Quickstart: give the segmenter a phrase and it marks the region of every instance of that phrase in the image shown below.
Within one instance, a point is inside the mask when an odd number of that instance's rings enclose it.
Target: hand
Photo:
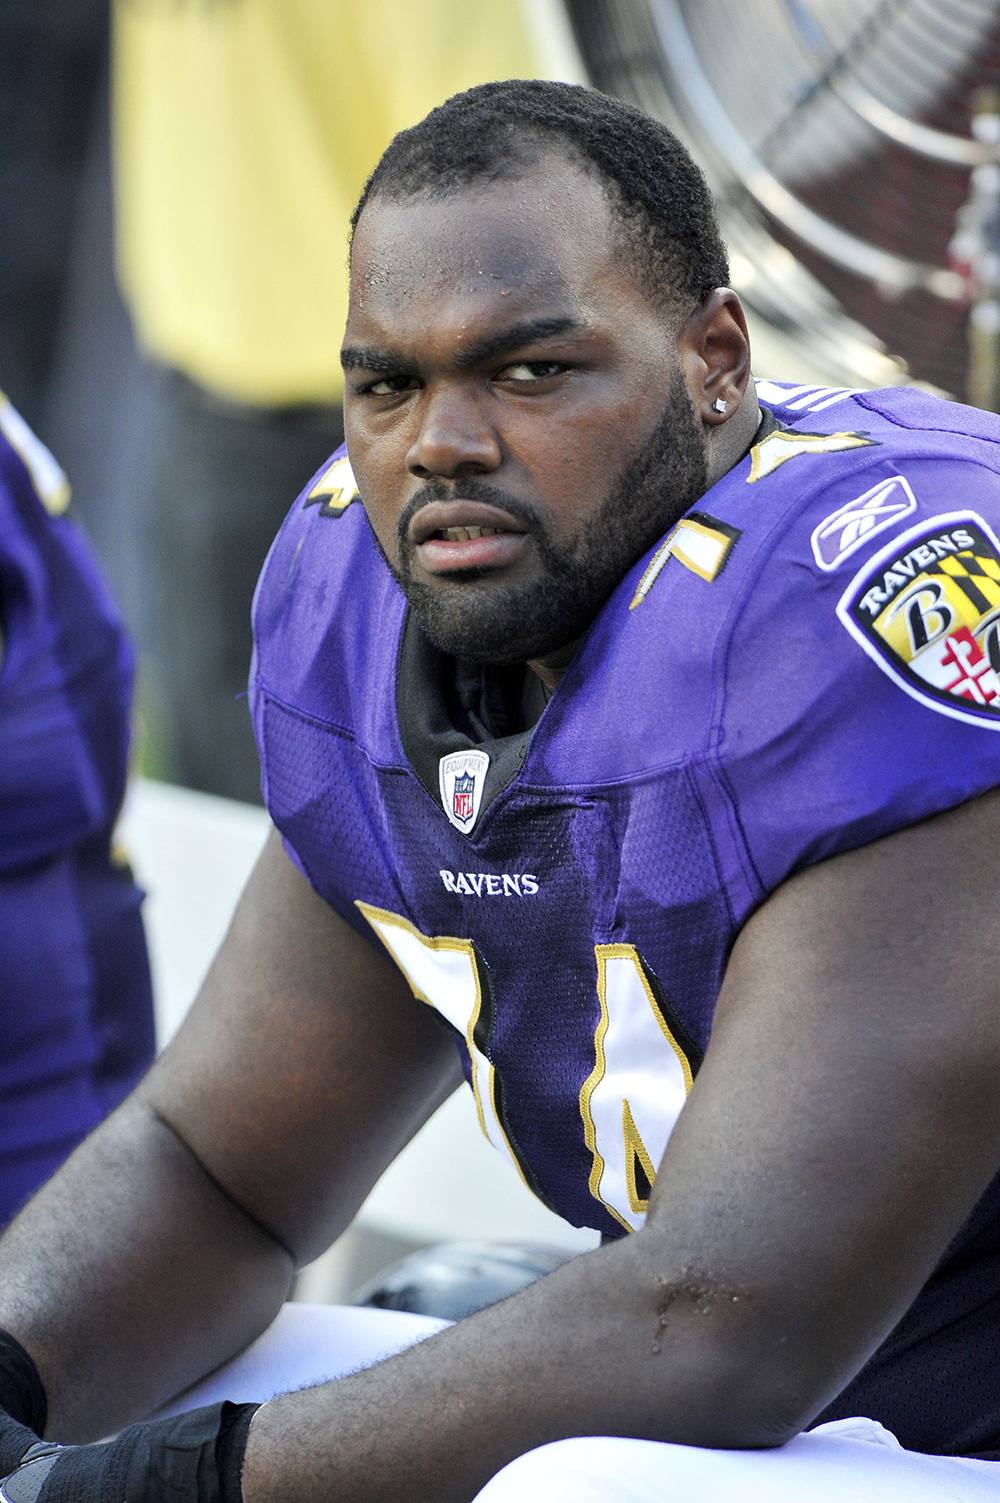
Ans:
[[[22,1463],[0,1483],[0,1503],[241,1503],[240,1474],[247,1429],[257,1406],[224,1403],[191,1411],[171,1419],[130,1426],[113,1440],[99,1444],[63,1447],[41,1443],[26,1427],[16,1426],[29,1440],[18,1458]],[[11,1435],[11,1447],[2,1449],[5,1465],[18,1437]],[[0,1431],[0,1449],[4,1444],[5,1431]]]
[[[42,1485],[59,1456],[66,1448],[51,1443],[35,1442],[23,1456],[19,1467],[0,1484],[0,1503],[34,1503],[40,1493]]]
[[[14,1471],[30,1449],[39,1445],[39,1437],[33,1430],[10,1417],[4,1410],[0,1407],[0,1475]]]

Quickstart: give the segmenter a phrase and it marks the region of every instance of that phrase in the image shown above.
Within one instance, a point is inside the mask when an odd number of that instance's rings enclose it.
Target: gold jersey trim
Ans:
[[[829,454],[847,451],[862,447],[877,446],[877,441],[858,431],[842,431],[826,434],[804,432],[779,425],[750,449],[751,469],[746,483],[754,483],[771,474],[783,464],[792,459],[807,454]]]
[[[61,467],[47,448],[37,437],[4,393],[0,392],[0,429],[27,469],[37,496],[50,515],[61,516],[67,511],[71,497],[70,484]]]
[[[342,457],[330,464],[309,491],[304,503],[306,507],[323,503],[319,514],[326,517],[339,517],[354,500],[359,499],[359,492],[349,459]]]
[[[712,582],[723,570],[736,543],[742,534],[739,529],[701,512],[691,512],[677,523],[653,557],[643,574],[629,607],[634,609],[645,600],[669,558],[673,557],[687,569],[707,582]]]

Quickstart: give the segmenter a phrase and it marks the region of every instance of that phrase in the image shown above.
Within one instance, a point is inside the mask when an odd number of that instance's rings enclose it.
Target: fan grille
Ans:
[[[771,239],[788,248],[848,317],[872,333],[916,378],[962,396],[967,388],[968,305],[924,290],[896,291],[842,265],[773,216],[751,193],[747,173],[720,165],[708,130],[684,102],[679,60],[670,56],[668,9],[680,16],[697,61],[724,111],[750,150],[799,203],[866,244],[931,268],[946,268],[959,213],[970,194],[970,167],[937,161],[888,139],[851,107],[845,84],[867,91],[903,118],[968,140],[973,93],[984,86],[1000,89],[1000,18],[993,0],[757,0],[753,7],[737,0],[570,0],[569,9],[581,50],[596,85],[647,108],[685,135],[709,172],[730,242],[738,245],[746,226],[764,227]]]

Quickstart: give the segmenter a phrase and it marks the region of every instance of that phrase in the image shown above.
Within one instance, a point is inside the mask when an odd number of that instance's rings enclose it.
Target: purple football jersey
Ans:
[[[912,823],[1000,784],[1000,420],[908,390],[853,393],[759,383],[766,419],[754,447],[624,578],[595,620],[533,731],[475,741],[448,719],[440,661],[413,619],[376,546],[343,451],[305,488],[275,542],[257,590],[251,695],[267,806],[292,856],[318,893],[399,965],[414,991],[455,1033],[485,1133],[537,1195],[571,1222],[614,1236],[641,1225],[656,1167],[703,1055],[728,954],[745,919],[793,871]],[[852,1412],[876,1413],[911,1445],[984,1451],[1000,1432],[1000,1342],[991,1336],[992,1408],[943,1405],[932,1415],[851,1385]],[[919,1299],[893,1355],[937,1338],[955,1317],[954,1302],[927,1323]],[[978,1209],[967,1235],[1000,1239],[996,1187]]]
[[[4,399],[0,400],[0,942],[0,1223],[8,1219],[28,1195],[129,1090],[153,1058],[153,1029],[150,978],[139,908],[142,896],[126,867],[111,858],[111,835],[125,789],[132,674],[131,649],[84,538],[66,517],[49,513],[39,496],[58,486],[58,470]]]

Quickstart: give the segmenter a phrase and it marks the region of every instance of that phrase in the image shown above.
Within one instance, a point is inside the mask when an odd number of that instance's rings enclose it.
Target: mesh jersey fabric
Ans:
[[[752,911],[794,870],[886,834],[1000,784],[1000,655],[990,601],[1000,610],[1000,451],[998,420],[915,392],[835,393],[761,383],[774,422],[766,435],[626,577],[597,616],[529,739],[520,765],[464,834],[406,759],[397,713],[396,672],[406,604],[379,555],[361,504],[317,505],[323,482],[307,485],[275,542],[257,590],[251,698],[267,805],[291,855],[322,898],[369,939],[385,946],[413,987],[455,1033],[486,1134],[542,1199],[570,1221],[615,1237],[642,1224],[649,1184],[709,1037],[715,1001],[733,939]],[[880,1420],[913,1449],[983,1452],[1000,1443],[1000,1323],[983,1291],[1000,1270],[995,1184],[903,1322],[825,1418],[860,1411]],[[981,615],[941,636],[936,659],[904,659],[894,601],[919,588],[940,606],[909,606],[916,627],[945,620],[946,598],[975,572]],[[933,1375],[960,1321],[978,1345],[977,1374],[943,1406],[906,1378],[911,1365]]]

